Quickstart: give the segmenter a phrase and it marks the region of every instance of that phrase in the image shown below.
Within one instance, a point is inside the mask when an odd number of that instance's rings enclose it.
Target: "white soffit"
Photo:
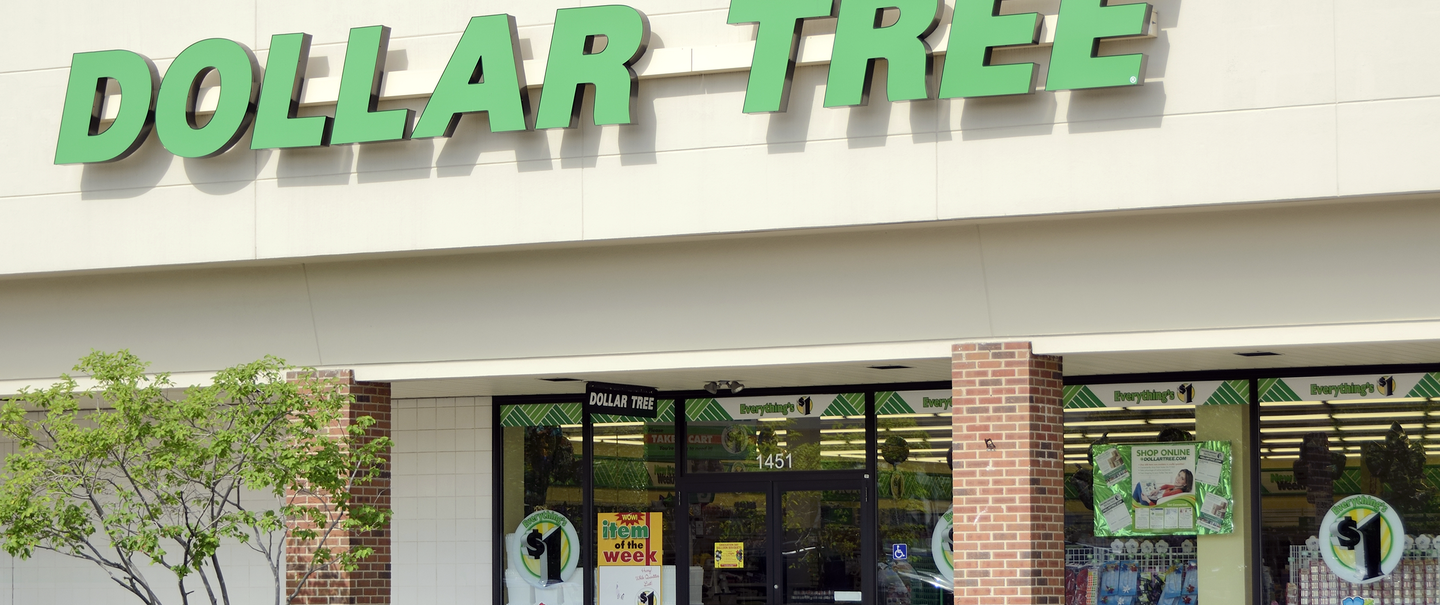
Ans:
[[[392,382],[395,398],[573,393],[582,391],[584,379],[639,384],[667,390],[697,390],[708,380],[740,380],[749,388],[944,381],[950,380],[950,348],[958,342],[1032,341],[1036,353],[1063,356],[1067,376],[1082,376],[1248,369],[1334,367],[1371,365],[1440,364],[1440,321],[1133,333],[967,339],[566,357],[371,364],[338,364],[321,369],[353,369],[358,380]],[[53,377],[0,381],[0,395],[15,394],[21,387],[43,388],[55,382]],[[190,372],[173,376],[176,385],[205,384],[213,373]],[[1272,352],[1273,356],[1245,357],[1239,353]],[[567,378],[574,382],[554,382],[546,379]],[[905,366],[878,370],[874,366]]]
[[[1415,321],[1386,323],[1250,328],[1239,329],[1040,337],[1032,339],[1036,353],[1064,356],[1067,376],[1219,370],[1440,363],[1440,321]],[[1241,353],[1269,352],[1277,355],[1246,357]]]

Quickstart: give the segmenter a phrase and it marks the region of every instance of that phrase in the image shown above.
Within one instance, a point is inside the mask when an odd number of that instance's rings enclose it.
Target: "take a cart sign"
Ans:
[[[56,164],[109,162],[125,158],[139,147],[153,127],[164,147],[177,156],[198,158],[218,155],[233,147],[253,124],[252,149],[292,148],[451,136],[461,116],[486,111],[492,132],[577,127],[584,88],[593,87],[595,125],[632,124],[639,86],[633,65],[645,55],[651,36],[648,22],[643,12],[623,4],[557,9],[539,104],[533,111],[524,75],[515,18],[505,13],[471,18],[417,121],[412,109],[377,109],[391,29],[380,24],[350,30],[334,116],[297,116],[312,37],[305,33],[273,34],[263,72],[252,49],[230,39],[207,39],[192,44],[177,55],[162,78],[153,60],[126,49],[78,53],[72,59],[55,159]],[[956,0],[943,69],[935,78],[932,50],[924,39],[936,30],[944,4],[937,0],[731,0],[729,24],[759,24],[743,109],[747,113],[785,112],[802,28],[806,20],[836,16],[836,29],[824,101],[826,108],[867,104],[876,60],[887,61],[886,93],[891,101],[1029,94],[1035,89],[1037,69],[1033,63],[991,65],[992,49],[1039,44],[1042,18],[1038,13],[999,15],[1001,0]],[[1151,31],[1153,12],[1148,2],[1109,6],[1110,0],[1061,0],[1046,84],[1047,90],[1132,86],[1144,83],[1145,55],[1097,56],[1100,40],[1145,36]],[[207,121],[197,112],[197,96],[212,71],[219,77],[218,103]],[[120,92],[113,122],[104,125],[106,92],[113,81]],[[899,9],[895,22],[884,24],[886,9]]]

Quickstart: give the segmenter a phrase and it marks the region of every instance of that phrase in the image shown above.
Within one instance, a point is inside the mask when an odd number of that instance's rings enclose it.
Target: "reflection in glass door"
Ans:
[[[861,601],[861,540],[860,521],[861,495],[859,489],[849,490],[799,490],[781,491],[782,560],[781,604],[788,605],[845,603]]]
[[[769,574],[768,485],[754,491],[706,493],[695,494],[691,499],[691,552],[699,554],[699,566],[703,571],[703,578],[692,577],[691,595],[699,594],[704,605],[765,605],[768,601]],[[692,583],[701,580],[698,590]]]
[[[707,476],[706,484],[716,491],[695,492],[681,488],[689,503],[689,550],[691,554],[690,603],[696,605],[823,605],[874,602],[864,597],[866,571],[874,572],[873,539],[863,536],[864,494],[860,478],[719,481]]]

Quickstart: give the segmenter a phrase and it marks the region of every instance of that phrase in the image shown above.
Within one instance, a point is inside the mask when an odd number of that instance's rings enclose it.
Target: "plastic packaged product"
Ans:
[[[1125,605],[1117,600],[1121,595],[1120,590],[1120,565],[1115,563],[1105,564],[1101,572],[1098,597],[1096,601],[1096,605]]]

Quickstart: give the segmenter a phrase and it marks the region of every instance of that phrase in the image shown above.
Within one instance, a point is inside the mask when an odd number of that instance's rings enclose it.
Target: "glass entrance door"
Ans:
[[[862,493],[859,489],[829,489],[795,485],[778,485],[780,534],[780,605],[862,603],[862,557],[860,521]]]
[[[874,602],[872,589],[874,580],[873,532],[864,531],[866,491],[860,477],[850,478],[767,478],[763,480],[717,481],[715,477],[705,477],[706,487],[681,491],[689,503],[688,545],[692,564],[688,578],[688,605],[823,605]]]

